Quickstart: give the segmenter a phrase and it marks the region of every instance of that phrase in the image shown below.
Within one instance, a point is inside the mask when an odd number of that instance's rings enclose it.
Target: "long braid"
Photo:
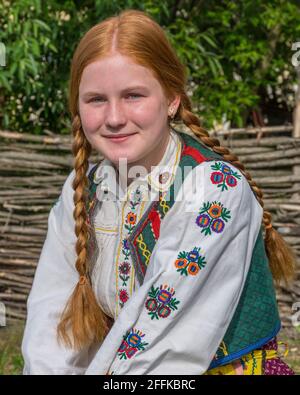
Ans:
[[[286,284],[294,278],[295,272],[296,258],[294,253],[290,246],[286,243],[279,233],[272,227],[272,214],[264,209],[263,194],[262,190],[258,187],[257,183],[253,180],[251,174],[246,170],[244,165],[240,162],[238,157],[234,154],[230,152],[228,148],[221,145],[220,141],[216,138],[210,137],[207,131],[201,127],[200,119],[191,111],[191,104],[189,98],[185,95],[183,95],[177,119],[181,119],[183,122],[193,133],[197,137],[207,146],[215,152],[223,156],[224,160],[229,162],[239,169],[246,178],[251,188],[256,195],[258,201],[264,210],[263,213],[263,222],[265,229],[265,247],[273,277],[277,284],[279,284],[280,280],[284,280]]]
[[[88,160],[92,149],[83,132],[79,115],[75,115],[72,124],[72,131],[74,139],[72,150],[75,160],[75,176],[72,186],[74,190],[74,210],[73,215],[75,222],[75,233],[77,237],[76,248],[77,259],[75,265],[79,275],[79,281],[73,293],[68,301],[62,314],[61,321],[57,327],[58,335],[58,339],[63,341],[66,345],[75,349],[80,349],[93,343],[102,341],[109,329],[109,320],[98,304],[92,288],[88,264],[88,242],[90,235],[90,229],[87,220],[87,212],[86,208],[88,179],[86,175],[89,164]],[[71,329],[71,337],[67,330]]]
[[[73,155],[75,158],[74,168],[75,166],[75,177],[72,186],[74,190],[74,203],[75,207],[73,215],[75,222],[75,233],[77,237],[76,247],[77,259],[75,266],[81,277],[81,281],[83,281],[87,274],[87,241],[88,237],[87,216],[86,208],[87,194],[87,189],[88,181],[86,175],[88,168],[88,159],[91,153],[91,146],[81,131],[81,128],[79,116],[75,116],[73,121],[72,128],[74,139],[72,149]]]

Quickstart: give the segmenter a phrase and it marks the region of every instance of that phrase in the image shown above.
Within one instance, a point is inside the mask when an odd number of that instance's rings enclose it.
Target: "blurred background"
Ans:
[[[62,184],[73,165],[71,150],[71,125],[67,102],[68,83],[71,59],[75,48],[83,34],[96,23],[125,9],[138,9],[149,13],[163,28],[181,60],[187,67],[188,77],[187,90],[193,104],[193,111],[199,115],[205,128],[238,155],[264,192],[265,207],[272,212],[274,225],[296,252],[298,259],[297,278],[293,285],[276,288],[283,325],[280,340],[289,345],[289,354],[285,358],[299,375],[300,371],[300,115],[300,1],[269,0],[264,2],[255,0],[219,1],[209,0],[122,0],[50,1],[30,0],[1,0],[0,5],[0,374],[20,374],[23,366],[20,345],[26,314],[26,301],[47,229],[47,218],[51,207],[59,195]],[[177,124],[175,128],[185,131],[183,125]]]

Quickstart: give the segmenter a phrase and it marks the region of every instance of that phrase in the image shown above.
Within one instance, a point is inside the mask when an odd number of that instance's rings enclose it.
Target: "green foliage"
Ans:
[[[81,0],[48,1],[34,0],[5,0],[0,3],[0,41],[6,45],[6,66],[0,68],[0,128],[41,134],[47,129],[57,133],[70,133],[70,121],[67,106],[67,92],[71,58],[75,48],[83,34],[92,26],[107,17],[129,8],[140,9],[152,15],[165,31],[183,63],[188,67],[188,94],[192,100],[194,111],[198,113],[206,127],[211,127],[214,123],[229,120],[232,126],[244,126],[250,110],[271,99],[277,100],[279,106],[285,105],[289,110],[293,109],[296,74],[291,62],[293,42],[300,41],[300,8],[296,1],[273,0],[265,3],[257,0],[217,1],[168,0],[163,2],[156,0]]]

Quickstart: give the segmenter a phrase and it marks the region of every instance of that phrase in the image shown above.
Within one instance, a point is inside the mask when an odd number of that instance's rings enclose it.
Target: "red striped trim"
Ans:
[[[182,156],[188,155],[190,156],[194,159],[199,163],[201,163],[207,160],[208,159],[197,150],[197,149],[190,146],[187,146],[185,143],[184,146],[182,153]]]

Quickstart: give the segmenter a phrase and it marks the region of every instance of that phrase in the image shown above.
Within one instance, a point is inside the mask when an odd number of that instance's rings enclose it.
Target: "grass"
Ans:
[[[22,374],[24,362],[22,357],[20,348],[23,334],[24,327],[24,323],[15,323],[13,324],[9,324],[5,327],[0,327],[0,375],[18,375]]]
[[[6,327],[0,327],[0,375],[18,375],[22,374],[24,364],[20,349],[24,328],[24,323],[13,323],[15,324],[10,324]],[[300,325],[299,327],[281,331],[278,337],[278,340],[288,344],[289,350],[288,356],[283,358],[295,372],[298,376],[300,373]]]
[[[299,327],[289,329],[288,331],[286,330],[281,330],[281,331],[278,337],[278,341],[281,341],[287,344],[288,346],[289,353],[288,353],[287,357],[282,358],[295,372],[296,375],[300,375],[300,326],[297,326]]]

